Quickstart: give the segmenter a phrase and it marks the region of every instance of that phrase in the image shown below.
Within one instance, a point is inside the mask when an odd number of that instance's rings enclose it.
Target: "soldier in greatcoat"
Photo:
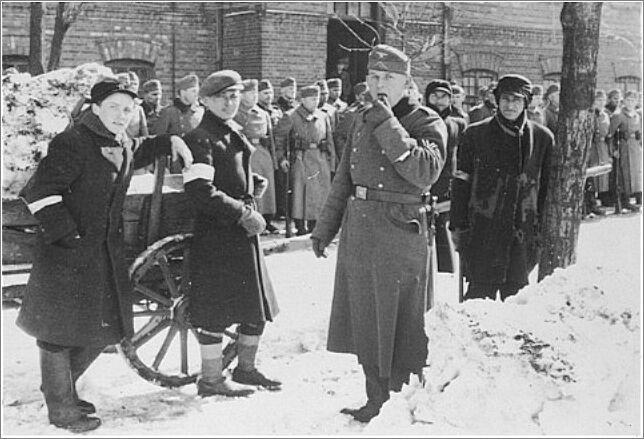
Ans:
[[[287,77],[280,82],[280,95],[277,100],[277,105],[283,113],[295,108],[298,105],[296,101],[297,84],[296,80],[292,77]]]
[[[278,162],[284,171],[289,171],[292,190],[291,218],[295,220],[298,235],[304,235],[312,231],[331,186],[331,172],[335,167],[335,150],[332,129],[327,115],[317,108],[320,100],[320,88],[316,85],[304,87],[299,91],[302,101],[300,106],[287,112],[276,129],[276,146]]]
[[[608,134],[610,122],[610,117],[604,108],[606,101],[606,94],[604,90],[596,90],[595,97],[591,110],[594,116],[594,127],[592,139],[592,144],[588,152],[587,163],[588,167],[611,164],[611,157],[606,138]],[[607,173],[596,177],[591,177],[586,180],[584,191],[584,212],[587,216],[591,214],[598,215],[603,215],[606,213],[597,206],[598,195],[605,197],[609,192],[609,177]]]
[[[91,90],[91,111],[70,128],[54,137],[49,146],[47,155],[41,160],[35,173],[20,194],[40,224],[31,272],[16,325],[38,340],[43,392],[50,422],[56,426],[77,432],[92,430],[100,425],[100,419],[86,416],[95,412],[94,405],[77,397],[75,383],[105,347],[133,334],[131,291],[123,239],[123,205],[133,170],[151,163],[158,154],[180,154],[188,168],[193,158],[184,142],[177,136],[159,136],[155,138],[130,140],[124,133],[134,112],[136,94],[115,78],[108,77],[95,84]]]
[[[281,383],[267,378],[256,368],[256,356],[260,339],[267,321],[272,321],[278,313],[276,298],[269,278],[258,236],[265,228],[265,220],[256,209],[254,199],[261,196],[262,188],[255,185],[259,181],[251,171],[251,156],[255,148],[242,133],[242,127],[233,120],[240,104],[240,92],[243,87],[240,75],[233,70],[223,70],[210,74],[199,91],[206,108],[200,125],[184,137],[194,156],[194,164],[183,176],[185,193],[193,202],[196,211],[189,270],[192,281],[188,309],[191,323],[197,332],[201,355],[202,371],[197,383],[198,394],[204,397],[216,395],[233,396],[244,396],[253,392],[253,388],[244,385],[258,386],[277,391]],[[223,374],[223,331],[234,323],[240,323],[237,343],[238,363],[232,374],[232,382]]]
[[[355,97],[355,101],[344,111],[334,134],[334,139],[336,154],[336,159],[339,163],[350,133],[354,120],[360,113],[366,102],[368,94],[367,82],[362,82],[355,85],[353,89],[353,94]]]
[[[453,242],[464,264],[465,277],[470,282],[465,299],[482,298],[495,299],[498,290],[503,300],[527,284],[529,274],[537,263],[540,243],[540,231],[544,217],[550,163],[554,140],[552,133],[545,127],[527,119],[526,110],[530,100],[532,86],[529,80],[520,75],[506,75],[500,79],[494,93],[500,110],[493,117],[469,126],[461,138],[457,151],[456,169],[451,188],[450,228]]]
[[[267,180],[267,187],[262,197],[256,200],[258,212],[262,214],[266,222],[266,233],[277,233],[277,229],[271,222],[276,214],[276,201],[274,173],[277,167],[272,121],[268,113],[258,106],[258,81],[254,79],[243,80],[244,89],[242,90],[241,101],[238,112],[233,119],[242,127],[242,132],[255,148],[251,158],[251,167],[253,171]]]
[[[369,54],[367,83],[374,102],[367,105],[355,122],[329,195],[311,237],[313,249],[317,257],[325,256],[325,249],[340,230],[340,238],[327,346],[331,352],[356,354],[365,374],[367,402],[362,408],[341,410],[361,422],[368,422],[379,413],[391,390],[400,391],[402,384],[408,382],[411,374],[421,374],[428,355],[428,339],[424,330],[424,318],[427,302],[427,283],[429,272],[428,230],[425,205],[430,186],[437,180],[445,162],[447,134],[445,124],[433,110],[415,104],[405,95],[410,83],[410,60],[403,52],[386,45],[376,45]]]
[[[327,103],[335,107],[336,111],[340,114],[344,112],[348,107],[347,103],[341,100],[340,97],[342,93],[342,80],[338,78],[331,78],[326,80],[329,92]]]
[[[160,116],[160,112],[163,107],[161,106],[162,96],[162,89],[161,82],[155,78],[146,82],[142,86],[142,95],[143,101],[141,105],[144,111],[147,120],[148,130],[150,134],[154,135],[158,134],[157,130],[158,120]]]
[[[328,116],[331,126],[332,133],[333,131],[334,133],[338,122],[338,111],[335,106],[331,105],[328,101],[329,91],[326,81],[320,80],[315,83],[320,88],[320,97],[318,107],[322,112]]]

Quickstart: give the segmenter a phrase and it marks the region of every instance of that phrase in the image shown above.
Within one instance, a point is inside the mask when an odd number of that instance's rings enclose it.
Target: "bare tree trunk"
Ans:
[[[52,38],[50,54],[47,69],[49,72],[58,68],[62,51],[62,47],[65,34],[78,17],[82,3],[75,3],[67,4],[64,2],[59,2],[57,6],[57,11],[54,28],[54,34]]]
[[[596,84],[597,68],[597,56],[599,44],[599,31],[602,2],[564,2],[561,17],[563,32],[563,51],[562,74],[559,117],[550,173],[548,200],[543,227],[543,250],[539,263],[539,280],[549,275],[558,267],[566,267],[576,262],[576,251],[579,229],[581,222],[585,171],[587,154],[592,141],[594,119],[590,108],[593,101]]]
[[[449,81],[451,78],[450,55],[450,49],[449,45],[451,21],[451,9],[448,2],[442,2],[442,31],[441,54],[441,72],[442,78]]]
[[[32,2],[30,5],[30,38],[29,61],[29,73],[32,75],[38,75],[43,73],[42,56],[42,24],[43,6],[42,2]]]

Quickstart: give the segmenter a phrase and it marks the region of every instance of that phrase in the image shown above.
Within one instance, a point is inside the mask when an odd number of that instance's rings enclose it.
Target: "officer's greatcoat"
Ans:
[[[335,162],[335,150],[331,126],[328,116],[317,109],[311,114],[301,105],[295,109],[287,112],[280,122],[276,131],[277,155],[279,162],[285,157],[288,149],[290,158],[290,177],[293,194],[292,198],[291,217],[295,219],[310,220],[317,219],[331,187],[331,172],[334,168]]]
[[[642,144],[641,137],[642,121],[636,111],[630,112],[624,108],[621,109],[612,114],[610,118],[609,137],[613,138],[617,138],[619,147],[619,159],[622,193],[630,196],[633,193],[642,191]]]
[[[212,331],[219,325],[246,322],[252,323],[272,320],[277,315],[278,307],[257,236],[247,237],[245,229],[237,223],[246,205],[251,205],[250,199],[253,192],[253,181],[250,165],[250,158],[254,148],[240,131],[241,127],[234,120],[227,123],[207,110],[200,125],[183,138],[191,149],[195,163],[184,175],[184,186],[187,196],[193,201],[196,211],[193,242],[191,246],[190,261],[191,288],[189,310],[191,323],[196,327]]]
[[[357,354],[359,363],[376,367],[381,377],[389,377],[392,388],[398,390],[411,373],[419,373],[426,362],[428,340],[424,331],[424,320],[429,262],[426,212],[421,197],[438,178],[445,162],[447,133],[444,123],[437,114],[428,108],[411,105],[408,100],[403,100],[393,108],[395,116],[375,127],[366,124],[361,116],[357,117],[339,166],[329,195],[312,236],[327,245],[341,229],[327,347],[330,351]],[[419,200],[416,204],[367,200],[354,196],[354,184],[377,190],[417,196]]]
[[[170,154],[169,135],[135,142],[135,152],[128,143],[121,145],[93,113],[88,113],[79,123],[55,137],[50,144],[47,156],[42,159],[34,175],[21,194],[41,224],[31,272],[17,323],[27,333],[46,342],[66,346],[107,345],[117,343],[121,338],[132,334],[132,299],[124,246],[122,210],[126,194],[134,168],[146,166],[154,161],[154,154]],[[80,238],[73,248],[65,248],[58,243],[61,238],[77,232]]]

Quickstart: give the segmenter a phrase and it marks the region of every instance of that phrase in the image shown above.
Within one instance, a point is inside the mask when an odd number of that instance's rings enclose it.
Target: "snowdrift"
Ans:
[[[70,121],[70,113],[74,106],[82,96],[89,96],[89,91],[100,75],[112,75],[111,69],[93,62],[71,69],[61,69],[33,77],[27,73],[6,75],[2,77],[2,133],[3,165],[2,198],[14,198],[31,175],[41,157],[46,156],[48,143],[57,134],[63,131]]]
[[[429,367],[425,368],[424,385],[416,383],[386,405],[381,416],[372,421],[365,431],[402,434],[447,434],[606,435],[629,434],[640,431],[641,347],[639,277],[621,270],[576,265],[556,272],[539,284],[528,287],[504,303],[487,300],[475,300],[456,305],[438,304],[428,315],[426,327],[429,338]]]

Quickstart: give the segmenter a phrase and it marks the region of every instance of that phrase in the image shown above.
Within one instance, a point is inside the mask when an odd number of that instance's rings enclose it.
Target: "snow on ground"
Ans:
[[[259,352],[260,367],[268,376],[280,378],[284,383],[282,392],[259,392],[245,399],[198,398],[194,384],[178,389],[164,389],[144,381],[116,354],[103,354],[79,382],[79,394],[95,403],[104,426],[88,435],[172,436],[181,435],[445,435],[641,435],[641,215],[609,218],[582,224],[577,265],[559,271],[539,285],[530,286],[506,303],[480,300],[457,304],[457,277],[441,274],[436,281],[437,305],[427,316],[427,330],[430,340],[429,366],[424,370],[425,386],[415,380],[385,404],[380,415],[367,425],[360,424],[339,413],[340,408],[361,405],[364,401],[363,375],[353,356],[325,352],[325,339],[330,308],[336,252],[332,249],[328,259],[316,260],[310,250],[268,255],[267,261],[280,302],[281,314],[267,328]],[[49,425],[40,391],[37,351],[34,341],[14,326],[17,309],[3,309],[3,435],[60,435],[66,432]]]

